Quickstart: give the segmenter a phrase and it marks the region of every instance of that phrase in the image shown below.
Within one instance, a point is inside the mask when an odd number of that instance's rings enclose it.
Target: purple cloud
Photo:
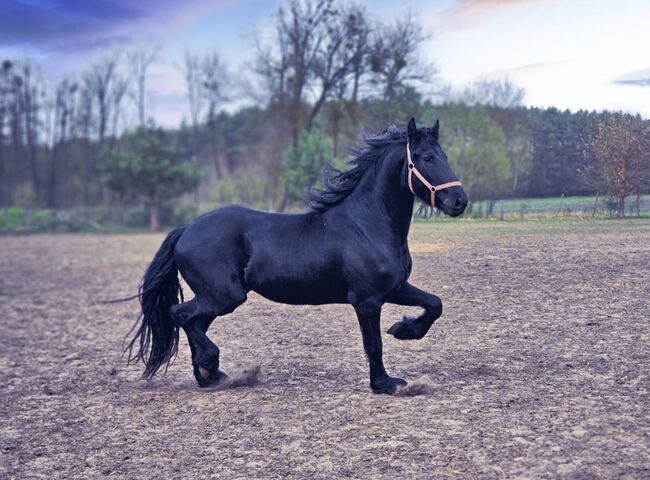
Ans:
[[[123,42],[148,30],[192,17],[204,8],[224,4],[227,0],[202,0],[190,3],[179,0],[161,0],[155,1],[133,0],[19,0],[0,3],[0,47],[19,48],[28,48],[57,52],[73,49],[77,51],[90,50],[117,42]]]

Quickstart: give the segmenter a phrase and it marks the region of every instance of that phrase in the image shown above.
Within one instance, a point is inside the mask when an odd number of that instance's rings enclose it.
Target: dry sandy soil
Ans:
[[[162,235],[101,235],[0,237],[0,300],[2,304],[0,367],[0,478],[332,478],[650,478],[650,220],[546,222],[440,223],[414,226],[411,239],[414,262],[413,283],[441,295],[446,312],[422,341],[403,342],[385,334],[385,362],[391,374],[430,385],[430,391],[411,397],[376,396],[370,392],[357,323],[349,306],[296,307],[274,304],[254,295],[234,313],[215,321],[209,332],[220,348],[225,372],[261,365],[261,384],[219,392],[200,390],[194,383],[186,344],[166,376],[143,382],[140,366],[126,366],[120,357],[121,342],[137,315],[137,303],[102,305],[95,301],[132,294]],[[418,312],[395,306],[384,307],[384,329],[403,314]]]

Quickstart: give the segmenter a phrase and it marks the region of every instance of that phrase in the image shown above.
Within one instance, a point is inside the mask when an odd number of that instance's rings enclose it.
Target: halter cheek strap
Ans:
[[[431,192],[431,206],[435,207],[435,192],[455,186],[462,186],[461,181],[455,181],[449,182],[435,186],[428,182],[427,180],[415,166],[412,160],[409,143],[407,142],[406,148],[407,156],[406,156],[408,171],[408,183],[410,191],[416,196],[412,183],[412,177],[413,173]]]

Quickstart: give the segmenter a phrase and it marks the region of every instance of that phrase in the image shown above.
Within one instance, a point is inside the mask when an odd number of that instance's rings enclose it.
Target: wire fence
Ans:
[[[553,198],[506,199],[502,200],[470,202],[463,217],[468,218],[482,218],[519,219],[561,216],[572,216],[613,217],[617,215],[618,204],[616,200],[608,197],[595,196],[575,197],[560,196]],[[650,215],[650,195],[642,195],[638,197],[630,197],[626,198],[625,212],[626,216],[634,217]],[[442,213],[422,204],[416,210],[416,216],[422,218],[441,217]]]

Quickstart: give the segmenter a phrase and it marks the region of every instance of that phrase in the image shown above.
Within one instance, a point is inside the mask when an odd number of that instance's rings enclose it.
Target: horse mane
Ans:
[[[389,148],[397,144],[405,144],[408,136],[396,126],[391,126],[382,132],[374,135],[365,136],[365,146],[351,148],[353,157],[349,162],[350,168],[343,171],[336,168],[330,164],[326,166],[323,176],[324,187],[319,189],[313,187],[307,194],[305,200],[311,209],[318,212],[324,211],[342,202],[355,188],[367,170],[377,163],[377,161],[385,156]]]

